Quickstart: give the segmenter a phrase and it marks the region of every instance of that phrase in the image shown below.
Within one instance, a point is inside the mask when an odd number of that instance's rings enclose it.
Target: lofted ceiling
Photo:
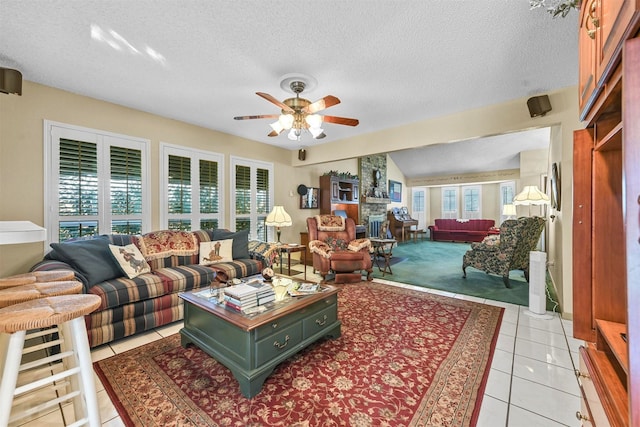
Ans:
[[[194,1],[142,0],[132,1],[0,0],[0,66],[19,69],[24,79],[256,141],[294,150],[514,99],[542,94],[577,84],[577,11],[556,20],[542,9],[530,10],[529,0],[390,0],[310,1],[306,0],[240,1],[200,0]],[[302,95],[312,102],[330,94],[343,101],[321,113],[360,119],[357,128],[324,123],[326,138],[316,141],[307,134],[299,141],[290,141],[284,133],[274,138],[268,137],[270,119],[235,121],[234,116],[279,113],[279,108],[254,93],[265,92],[280,100],[293,96],[279,85],[285,75],[297,73],[312,76],[318,83]],[[417,155],[393,155],[401,170],[413,171]],[[455,151],[444,157],[456,162],[463,173],[466,167]],[[460,150],[459,143],[447,144],[448,150]]]

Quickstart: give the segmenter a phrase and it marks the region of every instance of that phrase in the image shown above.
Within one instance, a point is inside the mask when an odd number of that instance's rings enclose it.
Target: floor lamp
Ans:
[[[553,317],[546,313],[546,252],[542,251],[531,251],[529,254],[529,309],[525,311],[525,314],[540,319],[550,319]],[[544,193],[539,190],[537,186],[525,186],[524,190],[513,198],[513,205],[527,205],[529,208],[529,217],[530,215],[530,205],[538,205],[542,206],[550,204],[550,198]]]
[[[525,186],[523,190],[513,198],[513,205],[525,205],[529,207],[528,216],[531,216],[530,211],[531,205],[550,205],[550,200],[549,196],[544,193],[536,186]]]
[[[280,238],[281,232],[280,227],[292,225],[292,220],[289,214],[284,210],[283,206],[274,206],[273,210],[270,212],[265,221],[265,226],[275,226],[277,235],[277,243],[281,245]]]

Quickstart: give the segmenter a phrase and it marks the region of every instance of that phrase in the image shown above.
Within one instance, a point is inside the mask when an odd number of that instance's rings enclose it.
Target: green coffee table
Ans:
[[[264,382],[278,364],[314,342],[324,337],[338,338],[341,334],[341,323],[337,317],[337,288],[323,284],[324,291],[300,297],[289,297],[285,301],[269,304],[272,306],[265,312],[250,316],[233,311],[217,303],[217,298],[208,299],[208,290],[198,290],[179,294],[184,301],[184,328],[180,330],[182,347],[193,343],[232,371],[240,386],[240,392],[249,399],[259,393]]]

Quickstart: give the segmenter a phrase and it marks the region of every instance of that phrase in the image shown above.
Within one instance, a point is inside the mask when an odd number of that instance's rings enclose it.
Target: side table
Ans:
[[[390,265],[390,260],[392,257],[392,249],[398,242],[394,239],[369,238],[372,244],[374,249],[373,255],[375,263],[378,268],[382,273],[384,278],[385,273],[393,274]],[[381,257],[384,261],[383,267],[380,267],[380,259]]]
[[[280,246],[279,245],[278,249],[280,257],[280,273],[282,274],[283,270],[282,265],[282,256],[283,252],[287,254],[288,260],[288,276],[291,276],[291,253],[298,252],[302,253],[301,257],[301,261],[304,268],[304,280],[307,281],[306,266],[306,246],[300,245],[284,244]]]

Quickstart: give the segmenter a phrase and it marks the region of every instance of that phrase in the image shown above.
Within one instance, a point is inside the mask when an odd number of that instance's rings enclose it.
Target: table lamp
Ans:
[[[284,210],[283,206],[274,206],[273,210],[270,212],[265,221],[265,226],[275,226],[277,235],[277,243],[280,244],[280,239],[281,231],[280,227],[288,226],[292,226],[292,220],[289,214]]]

